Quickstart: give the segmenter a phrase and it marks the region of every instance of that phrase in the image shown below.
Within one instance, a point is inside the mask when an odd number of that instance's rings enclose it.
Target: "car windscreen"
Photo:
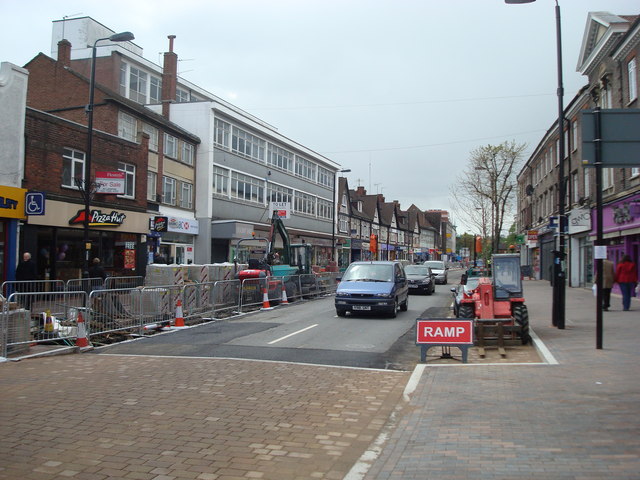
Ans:
[[[343,276],[342,281],[368,281],[393,282],[393,266],[388,264],[384,265],[378,264],[351,264]]]
[[[426,261],[424,265],[433,268],[431,269],[435,269],[444,270],[444,263],[440,261]]]
[[[429,269],[430,268],[426,266],[414,265],[409,265],[405,267],[405,273],[408,275],[422,275],[427,276],[430,274]]]

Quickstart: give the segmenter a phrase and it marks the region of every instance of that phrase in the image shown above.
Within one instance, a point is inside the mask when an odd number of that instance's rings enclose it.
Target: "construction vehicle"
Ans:
[[[284,284],[288,300],[308,295],[316,290],[316,277],[311,268],[312,247],[308,244],[291,244],[289,235],[280,217],[275,210],[271,220],[271,226],[269,238],[254,237],[241,239],[236,245],[236,252],[235,263],[248,263],[248,269],[237,271],[236,278],[243,280],[254,278],[266,278],[269,299],[278,299],[282,297],[278,290]],[[278,249],[275,247],[278,235],[282,242],[282,248]]]
[[[483,323],[490,323],[490,319],[495,319],[511,337],[518,337],[523,345],[530,342],[528,309],[525,304],[523,293],[520,259],[519,254],[493,254],[492,259],[492,276],[479,277],[477,286],[473,289],[463,291],[457,300],[457,318],[465,318],[483,320]]]

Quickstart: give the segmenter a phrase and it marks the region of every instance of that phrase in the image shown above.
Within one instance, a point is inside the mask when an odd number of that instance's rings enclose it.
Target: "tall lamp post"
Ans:
[[[88,278],[89,260],[91,246],[89,240],[90,206],[93,190],[91,179],[92,146],[93,140],[93,115],[94,103],[95,81],[95,71],[97,44],[102,41],[121,42],[129,41],[134,39],[134,35],[130,32],[120,32],[107,37],[98,39],[94,42],[92,49],[91,71],[90,75],[89,96],[89,102],[85,109],[88,116],[88,130],[85,167],[83,186],[82,190],[84,199],[84,213],[83,236],[83,241],[85,248],[85,255],[82,276]]]
[[[553,290],[552,324],[559,329],[565,329],[565,319],[566,281],[563,266],[565,258],[565,204],[566,188],[564,176],[564,159],[565,153],[563,93],[564,95],[562,68],[561,27],[561,15],[558,0],[555,0],[556,32],[557,64],[557,70],[558,136],[558,202],[558,249],[554,251]],[[518,4],[531,3],[536,0],[504,0],[508,4]]]
[[[332,196],[333,202],[333,211],[334,217],[332,220],[332,242],[331,253],[332,261],[336,261],[336,252],[335,233],[336,221],[338,220],[339,212],[337,212],[336,187],[338,180],[337,175],[334,179]],[[352,171],[349,169],[343,169],[336,172],[337,173],[345,173]]]

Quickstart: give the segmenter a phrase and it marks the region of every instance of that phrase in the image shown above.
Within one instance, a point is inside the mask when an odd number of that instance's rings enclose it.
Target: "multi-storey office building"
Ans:
[[[640,50],[640,21],[638,16],[619,16],[604,12],[591,12],[587,18],[577,70],[588,77],[588,82],[565,109],[565,153],[564,164],[566,195],[564,200],[567,223],[566,235],[568,276],[571,286],[585,286],[593,282],[593,243],[596,237],[596,198],[595,169],[584,166],[582,160],[582,109],[604,108],[638,109],[638,77],[637,61]],[[524,262],[532,265],[539,278],[550,278],[550,268],[557,243],[556,229],[549,227],[550,217],[558,214],[558,131],[557,122],[548,131],[519,174],[518,178],[519,190],[519,230],[529,237]],[[616,264],[625,253],[637,262],[640,248],[640,155],[636,165],[625,168],[603,168],[603,228],[608,257]]]
[[[202,134],[203,143],[196,155],[195,220],[190,223],[199,226],[193,241],[195,249],[194,260],[199,263],[228,260],[233,257],[233,247],[239,238],[255,235],[266,235],[269,227],[269,205],[271,201],[290,202],[292,215],[286,222],[294,240],[310,242],[314,247],[316,263],[326,264],[331,256],[332,223],[334,218],[335,175],[338,168],[337,164],[279,133],[274,127],[178,76],[177,71],[178,58],[173,50],[174,36],[169,36],[169,51],[164,54],[164,63],[161,67],[144,58],[142,48],[129,41],[113,45],[98,46],[97,81],[135,102],[145,105],[192,132]],[[91,47],[96,39],[108,37],[115,32],[88,17],[53,22],[53,39],[56,43],[64,38],[72,42],[71,67],[80,72],[89,72]]]

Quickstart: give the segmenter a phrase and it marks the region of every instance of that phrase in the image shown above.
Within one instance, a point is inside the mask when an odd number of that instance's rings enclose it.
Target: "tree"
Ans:
[[[474,226],[484,239],[490,238],[491,242],[491,252],[497,253],[505,219],[511,217],[515,201],[516,185],[516,178],[526,144],[517,144],[512,141],[495,146],[491,145],[479,147],[471,151],[468,166],[461,174],[457,176],[455,184],[451,188],[451,192],[454,199],[454,211],[458,217],[470,225]]]

